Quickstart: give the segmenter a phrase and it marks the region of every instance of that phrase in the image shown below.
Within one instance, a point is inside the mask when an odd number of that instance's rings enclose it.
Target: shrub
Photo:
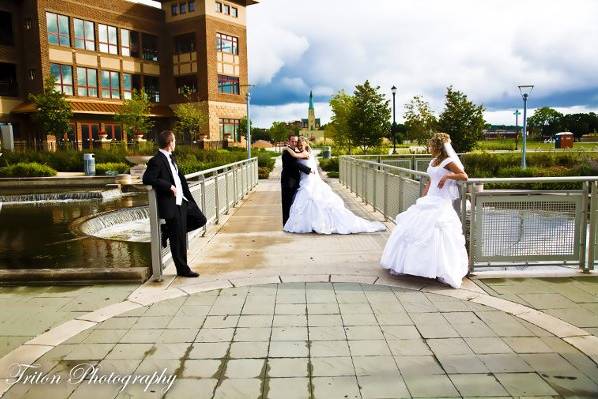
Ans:
[[[258,156],[258,167],[265,167],[270,169],[271,171],[274,167],[275,161],[275,159],[268,154],[266,154],[262,152],[263,153],[258,153],[257,158]]]
[[[258,167],[258,178],[261,179],[267,179],[269,178],[269,174],[273,170],[267,167]]]
[[[106,172],[111,171],[115,172],[118,174],[122,174],[127,172],[130,168],[128,164],[120,162],[116,163],[108,162],[110,163],[96,163],[96,175],[106,175]]]
[[[0,177],[45,177],[54,176],[58,173],[56,170],[47,165],[42,164],[34,162],[21,162],[12,165],[0,168]]]
[[[339,178],[339,172],[337,171],[328,171],[327,173],[327,177],[330,178]]]
[[[514,140],[495,140],[493,141],[478,141],[475,146],[476,149],[488,151],[511,150],[515,150],[516,146]]]
[[[338,172],[339,170],[339,161],[338,157],[333,157],[335,158],[325,159],[320,159],[319,162],[321,168],[325,171],[330,172],[335,171],[333,172]]]

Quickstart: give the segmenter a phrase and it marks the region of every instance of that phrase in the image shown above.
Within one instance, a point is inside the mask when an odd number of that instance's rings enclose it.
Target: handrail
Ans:
[[[253,160],[257,159],[257,157],[252,157],[254,158],[247,159],[224,165],[204,170],[196,172],[191,173],[185,176],[186,179],[193,179],[200,176],[209,174],[220,171],[221,170],[228,169],[235,166],[247,163],[249,163]]]
[[[598,176],[568,176],[564,177],[532,177],[510,178],[470,178],[466,181],[460,181],[459,184],[473,184],[496,183],[547,183],[570,182],[589,182],[598,181]]]
[[[354,159],[358,162],[378,167],[379,168],[388,169],[397,171],[410,174],[419,176],[429,178],[429,175],[425,172],[414,170],[396,166],[390,165],[382,164],[372,161],[367,161],[356,159]],[[354,156],[342,156],[350,159]]]

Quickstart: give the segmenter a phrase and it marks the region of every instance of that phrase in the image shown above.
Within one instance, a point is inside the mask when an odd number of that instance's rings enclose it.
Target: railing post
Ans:
[[[363,164],[365,165],[362,165],[362,172],[363,170],[362,177],[363,175],[362,182],[362,200],[367,206],[368,202],[368,168],[367,164]]]
[[[399,182],[398,197],[398,204],[399,202],[398,213],[404,212],[403,211],[405,207],[403,191],[404,191],[404,180],[403,176],[399,175],[398,176],[397,175]]]
[[[235,206],[238,204],[239,196],[238,183],[237,174],[238,176],[237,169],[237,165],[234,165],[233,168],[233,181],[234,197],[234,201],[233,206]]]
[[[206,209],[206,204],[205,175],[203,175],[202,174],[200,183],[201,195],[201,209]],[[205,236],[207,229],[208,223],[206,223],[203,228],[203,231],[202,236]]]
[[[598,182],[592,182],[590,207],[589,240],[588,257],[586,261],[587,265],[586,269],[589,271],[594,270],[594,265],[596,257],[597,243],[596,241],[597,239],[596,235],[598,230]]]
[[[385,167],[384,169],[383,167],[384,175],[384,203],[383,212],[385,219],[385,220],[389,220],[388,212],[388,195],[389,197],[388,188],[388,172]]]
[[[579,261],[580,269],[585,273],[589,273],[589,270],[586,266],[586,242],[588,223],[587,216],[588,208],[589,186],[589,182],[583,182],[583,189],[582,193],[583,197],[581,203],[581,213],[580,230],[580,235],[579,252],[580,250]]]
[[[149,215],[150,223],[151,245],[151,257],[152,275],[151,277],[153,281],[162,281],[162,263],[160,222],[158,217],[157,200],[155,191],[151,186],[148,189]]]
[[[474,238],[476,227],[476,216],[477,211],[476,198],[477,185],[473,184],[469,187],[471,187],[471,207],[470,220],[469,243],[469,271],[470,273],[474,272],[475,260],[475,251]]]
[[[459,184],[460,195],[461,203],[461,216],[460,214],[461,220],[463,233],[466,237],[467,232],[466,229],[467,207],[467,183],[463,184]]]
[[[216,210],[215,217],[216,217],[215,222],[216,226],[220,221],[220,205],[219,196],[220,198],[219,191],[219,173],[216,173],[216,175],[214,179],[214,183],[215,191],[214,189],[215,197],[215,212]]]
[[[377,177],[379,165],[380,164],[378,161],[378,165],[373,170],[373,187],[372,202],[374,210],[375,211],[376,209],[376,205],[377,189]]]
[[[226,210],[225,214],[228,215],[230,211],[230,201],[229,192],[228,177],[229,173],[228,168],[225,172],[224,176],[225,186],[225,196],[226,206]]]

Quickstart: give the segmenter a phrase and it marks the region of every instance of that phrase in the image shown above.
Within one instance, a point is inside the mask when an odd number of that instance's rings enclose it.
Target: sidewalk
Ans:
[[[131,293],[132,287],[122,287],[106,304],[100,302],[103,287],[87,287],[83,289],[96,298],[92,306],[70,310],[83,310],[74,319],[39,336],[41,326],[29,332],[23,322],[22,330],[35,337],[0,360],[1,381],[7,376],[8,366],[14,362],[39,363],[44,372],[67,374],[74,365],[82,363],[100,364],[102,374],[146,374],[165,369],[178,377],[165,396],[158,384],[145,393],[142,385],[132,385],[119,395],[119,386],[81,384],[15,385],[3,396],[9,398],[155,398],[326,398],[469,397],[596,397],[598,393],[598,339],[588,331],[563,321],[569,303],[553,300],[554,307],[540,313],[533,308],[557,297],[530,297],[537,289],[548,295],[563,287],[563,295],[573,303],[571,309],[588,308],[595,297],[593,281],[553,282],[537,279],[482,281],[479,287],[467,279],[462,289],[454,290],[425,279],[405,277],[393,279],[379,268],[378,259],[389,232],[344,236],[292,235],[281,232],[279,183],[276,169],[270,180],[261,183],[217,228],[191,242],[191,266],[202,275],[197,279],[181,279],[171,275],[161,283],[147,283]],[[352,210],[371,219],[376,216],[334,181],[332,185]],[[580,283],[589,296],[571,297]],[[20,313],[34,312],[36,301],[18,309]],[[43,325],[55,325],[68,318],[65,314]],[[2,316],[3,325],[8,325],[9,309]]]

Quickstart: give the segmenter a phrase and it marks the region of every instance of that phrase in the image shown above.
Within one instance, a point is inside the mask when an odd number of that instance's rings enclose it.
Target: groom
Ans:
[[[299,186],[300,178],[300,173],[310,174],[312,169],[298,162],[288,151],[292,151],[297,152],[298,138],[295,134],[288,137],[287,150],[283,150],[282,159],[283,165],[281,175],[281,189],[282,201],[283,225],[285,225],[289,217],[290,209]]]

